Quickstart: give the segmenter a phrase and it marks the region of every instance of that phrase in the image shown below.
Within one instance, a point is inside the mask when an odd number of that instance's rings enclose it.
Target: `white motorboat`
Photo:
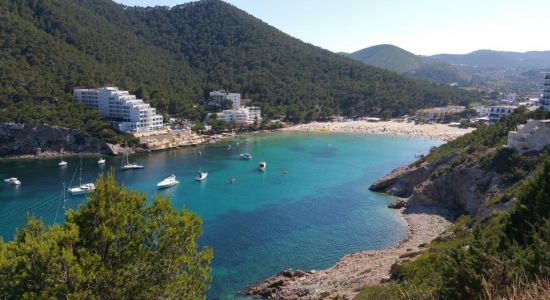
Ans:
[[[99,154],[98,165],[104,165],[106,161],[101,155],[101,153],[99,145],[98,146],[98,152]]]
[[[262,161],[259,162],[258,167],[260,171],[265,171],[267,166],[266,162],[262,160]]]
[[[201,181],[207,178],[208,174],[207,172],[198,172],[196,176],[195,175],[195,180],[200,181]]]
[[[252,155],[251,154],[247,152],[248,153],[244,153],[240,154],[241,159],[247,160],[251,160],[252,159]]]
[[[4,179],[4,183],[5,182],[9,184],[16,185],[20,185],[21,183],[22,182],[17,179],[18,178],[13,177],[11,178]]]
[[[130,163],[129,160],[129,155],[127,149],[127,141],[126,143],[125,152],[122,163],[121,169],[123,170],[142,169],[144,168],[144,166],[134,163]]]
[[[137,163],[128,163],[124,164],[121,168],[123,170],[139,169],[143,169],[144,167],[144,166],[136,164]]]
[[[176,180],[176,176],[175,175],[171,175],[158,183],[157,186],[160,190],[160,188],[165,188],[173,186],[179,184],[179,181]]]
[[[77,195],[86,194],[95,190],[95,184],[93,183],[82,183],[82,155],[81,157],[79,169],[79,186],[69,188],[68,191],[73,195]]]
[[[63,149],[61,149],[60,156],[60,163],[59,161],[58,166],[63,167],[63,166],[67,166],[68,164],[67,162],[63,160]]]

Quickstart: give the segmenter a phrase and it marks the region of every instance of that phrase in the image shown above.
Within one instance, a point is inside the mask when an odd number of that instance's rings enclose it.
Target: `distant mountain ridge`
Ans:
[[[467,73],[445,62],[432,59],[431,58],[417,55],[396,46],[389,44],[382,44],[373,46],[351,53],[345,53],[344,55],[369,65],[375,66],[387,69],[395,72],[413,77],[431,80],[431,81],[447,83],[458,82],[462,84],[466,84],[471,80],[471,76]]]
[[[465,54],[436,54],[429,57],[455,65],[459,65],[467,67],[498,68],[527,68],[531,69],[540,68],[546,68],[550,67],[550,51],[539,51],[517,52],[506,51],[484,50],[479,50]]]

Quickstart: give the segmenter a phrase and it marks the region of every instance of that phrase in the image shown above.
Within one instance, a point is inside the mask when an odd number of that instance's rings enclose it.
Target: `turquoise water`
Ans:
[[[208,299],[229,299],[237,297],[240,291],[248,285],[288,267],[308,270],[325,268],[335,263],[343,255],[354,251],[385,248],[394,244],[405,235],[405,226],[394,212],[386,208],[389,197],[368,191],[368,186],[374,181],[396,167],[412,162],[415,154],[424,153],[441,142],[422,139],[353,134],[279,133],[247,137],[206,146],[154,153],[133,155],[130,159],[144,165],[146,169],[122,172],[115,170],[117,181],[129,188],[145,192],[149,196],[157,194],[169,195],[176,208],[186,207],[204,219],[203,234],[199,243],[211,246],[215,253],[212,289],[208,292]],[[58,160],[0,160],[0,178],[17,177],[23,182],[19,188],[1,184],[0,191],[0,233],[6,240],[12,238],[16,228],[22,225],[26,212],[39,216],[47,223],[52,223],[55,217],[63,182],[69,183],[80,158],[68,158],[69,167],[62,169],[57,166]],[[107,157],[107,167],[97,166],[97,157],[84,157],[84,179],[90,181],[111,166],[119,168],[121,157]],[[177,186],[160,191],[156,189],[156,183],[173,173],[181,183]],[[206,170],[210,174],[204,182],[196,182],[193,178],[197,170]],[[84,201],[84,197],[69,197],[67,206],[75,208]],[[248,151],[255,157],[250,161],[239,160],[239,153]],[[259,172],[256,167],[259,160],[267,161],[267,172]],[[57,222],[63,219],[62,210],[57,217]],[[229,177],[235,177],[235,183],[229,183]],[[288,174],[282,175],[283,168],[288,170]]]

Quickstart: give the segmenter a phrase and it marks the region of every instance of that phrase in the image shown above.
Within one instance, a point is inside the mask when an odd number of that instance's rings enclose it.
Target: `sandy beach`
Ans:
[[[445,141],[451,140],[461,136],[474,130],[474,128],[464,128],[452,127],[446,124],[417,124],[410,122],[386,121],[375,122],[361,121],[348,121],[346,122],[315,122],[297,125],[285,128],[282,130],[312,131],[321,132],[348,132],[359,133],[378,134],[398,136],[421,137]]]
[[[389,279],[390,268],[394,263],[405,260],[420,254],[426,248],[422,247],[437,237],[452,225],[450,213],[446,210],[433,207],[416,206],[416,207],[403,208],[397,211],[403,218],[408,228],[408,235],[395,246],[386,250],[358,252],[346,255],[331,267],[323,270],[306,272],[304,276],[291,278],[282,284],[276,295],[275,299],[294,299],[299,293],[307,290],[307,295],[303,295],[300,299],[319,299],[329,295],[333,297],[337,295],[343,299],[352,299],[365,285],[377,284]]]

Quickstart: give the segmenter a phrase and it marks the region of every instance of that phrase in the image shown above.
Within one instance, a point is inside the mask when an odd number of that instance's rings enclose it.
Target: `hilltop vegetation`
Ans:
[[[547,111],[540,109],[532,113],[520,109],[494,126],[486,126],[435,149],[413,166],[417,166],[423,163],[444,162],[428,176],[430,181],[437,182],[438,178],[447,177],[459,181],[474,168],[483,171],[489,183],[480,183],[475,189],[484,192],[485,199],[478,211],[465,211],[451,230],[453,238],[435,240],[429,245],[424,253],[415,259],[403,262],[392,268],[392,284],[368,287],[359,294],[358,299],[380,298],[449,299],[501,299],[528,289],[535,295],[543,295],[550,288],[548,282],[550,271],[550,153],[548,146],[543,152],[524,155],[504,147],[508,131],[530,118],[541,119],[550,117]],[[434,200],[444,202],[445,199]]]
[[[472,79],[471,75],[445,62],[433,59],[429,57],[420,56],[393,45],[376,45],[350,53],[345,55],[366,64],[386,69],[412,77],[430,80],[434,82],[449,83],[457,82],[463,85],[469,85]]]
[[[108,0],[51,0],[45,1],[23,0],[8,0],[0,3],[0,60],[0,121],[43,122],[80,129],[100,134],[106,127],[95,114],[72,103],[72,91],[74,87],[95,87],[105,85],[115,85],[128,90],[150,102],[161,112],[200,120],[205,114],[200,108],[208,92],[215,89],[225,89],[242,93],[262,108],[267,117],[285,116],[292,121],[312,120],[335,114],[393,116],[409,113],[420,107],[443,105],[450,103],[464,104],[477,99],[476,95],[455,89],[410,79],[376,68],[366,66],[352,60],[297,40],[230,5],[216,0],[204,0],[174,7],[138,8],[125,7]]]
[[[423,62],[420,56],[418,56],[410,52],[396,46],[387,44],[380,45],[377,45],[362,49],[352,53],[346,54],[348,56],[364,63],[393,71],[399,73],[404,73],[412,71],[418,68]]]

